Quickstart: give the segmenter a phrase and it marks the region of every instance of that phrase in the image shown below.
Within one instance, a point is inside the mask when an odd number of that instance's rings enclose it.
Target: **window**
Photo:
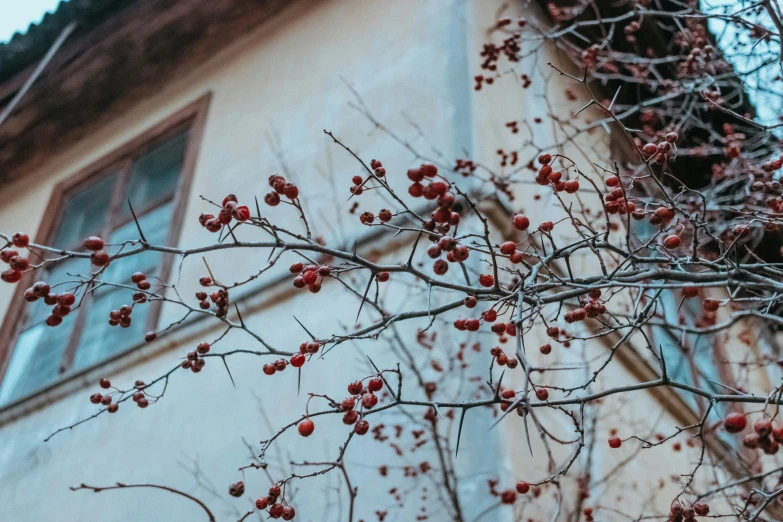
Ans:
[[[84,252],[83,238],[96,234],[112,245],[140,238],[128,204],[129,200],[147,240],[152,243],[163,244],[174,240],[172,232],[178,220],[179,209],[178,187],[183,184],[183,171],[192,169],[187,148],[195,129],[180,119],[161,133],[139,144],[132,144],[101,167],[89,173],[85,180],[64,191],[60,197],[54,225],[43,238],[49,245]],[[113,327],[108,324],[109,312],[131,301],[128,289],[100,286],[78,298],[81,303],[58,327],[52,328],[43,324],[51,309],[41,300],[16,307],[20,310],[16,317],[6,317],[6,322],[15,325],[9,329],[7,352],[10,356],[0,388],[0,406],[30,394],[64,377],[106,360],[138,344],[146,331],[154,329],[157,313],[155,304],[135,307],[130,328]],[[127,282],[133,272],[144,271],[151,282],[167,276],[163,253],[149,251],[132,257],[112,260],[101,279],[114,282]],[[68,274],[85,274],[90,268],[86,259],[71,259],[55,264],[44,272],[35,271],[34,279],[55,283],[67,282],[52,289],[58,294],[69,290]],[[107,247],[111,254],[118,253],[119,246]]]

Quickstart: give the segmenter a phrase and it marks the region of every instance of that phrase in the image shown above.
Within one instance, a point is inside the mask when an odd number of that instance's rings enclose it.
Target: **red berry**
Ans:
[[[358,435],[363,435],[367,433],[369,429],[369,424],[367,420],[361,419],[354,425],[354,432]],[[356,410],[351,410],[354,411]],[[346,414],[347,415],[348,411]]]
[[[487,287],[492,287],[495,283],[494,277],[491,275],[485,274],[481,274],[479,277],[479,282],[482,286]]]
[[[522,494],[526,494],[530,489],[530,484],[524,481],[519,481],[516,485],[516,489],[518,493]]]
[[[100,393],[95,393],[90,396],[90,402],[93,404],[100,404],[103,397]]]
[[[420,167],[420,171],[424,176],[428,177],[432,177],[436,176],[438,172],[438,168],[434,165],[430,163],[423,163]]]
[[[679,235],[674,234],[666,237],[663,242],[664,246],[668,249],[673,249],[679,247],[681,243],[681,239]]]
[[[84,240],[84,246],[89,250],[94,251],[98,251],[104,249],[104,244],[103,240],[99,237],[95,236],[90,236]]]
[[[284,195],[290,199],[293,200],[297,198],[299,194],[299,190],[297,186],[293,184],[289,183],[285,185]]]
[[[97,250],[92,253],[90,257],[92,264],[100,267],[108,265],[110,258],[109,254],[104,250]]]
[[[738,433],[744,430],[747,425],[747,421],[744,415],[740,413],[736,412],[732,412],[726,416],[724,422],[724,426],[727,432],[732,433]]]
[[[608,443],[610,447],[611,448],[615,449],[620,447],[622,443],[622,441],[619,437],[615,436],[613,436],[608,439]]]
[[[355,423],[358,419],[358,415],[359,416],[357,411],[352,409],[346,412],[343,417],[343,423],[347,425],[351,425]]]
[[[698,296],[699,290],[699,288],[694,286],[687,286],[682,288],[682,294],[684,298],[689,299]]]
[[[5,248],[0,251],[0,261],[7,263],[9,263],[12,258],[18,256],[18,252],[16,250],[9,248]]]
[[[509,255],[513,254],[516,250],[516,245],[517,244],[512,241],[507,241],[502,244],[500,248],[500,252],[504,255]]]
[[[264,200],[267,205],[271,206],[275,206],[279,205],[280,201],[280,197],[278,193],[276,192],[270,192],[265,195]]]
[[[312,420],[308,418],[306,418],[298,424],[298,428],[299,434],[304,437],[308,437],[313,433],[314,429],[314,424]]]
[[[20,248],[26,248],[29,243],[29,237],[26,233],[18,232],[12,236],[12,242],[15,247]]]
[[[761,437],[766,437],[771,434],[772,430],[772,421],[768,418],[764,417],[759,419],[755,422],[753,427],[755,432]]]
[[[548,232],[552,230],[554,225],[551,221],[545,221],[544,223],[543,221],[539,227],[540,231]]]
[[[547,390],[543,388],[538,388],[535,393],[538,400],[542,401],[546,401],[548,398],[548,390]]]
[[[363,384],[359,381],[354,381],[348,385],[348,393],[352,395],[358,395],[362,393],[364,389],[364,388]]]
[[[54,315],[50,315],[45,321],[46,324],[51,327],[55,327],[61,324],[63,320],[62,317]]]
[[[619,185],[620,181],[618,177],[613,175],[611,176],[610,176],[605,180],[605,184],[609,187],[615,187]]]
[[[378,396],[373,393],[366,393],[361,397],[362,406],[366,409],[370,409],[377,405],[378,401]]]
[[[392,218],[392,214],[390,210],[386,209],[382,209],[379,213],[378,215],[379,219],[383,222],[387,222],[391,220]]]
[[[75,303],[76,299],[75,295],[71,293],[64,293],[59,295],[58,300],[58,304],[65,306],[71,306]]]
[[[378,283],[379,282],[386,282],[389,280],[390,276],[389,272],[379,272],[377,276]]]
[[[545,344],[541,345],[539,349],[541,354],[546,355],[550,354],[552,349],[551,345],[547,343],[548,344]]]
[[[270,375],[270,376],[276,373],[276,369],[274,365],[268,363],[263,366],[263,371],[266,375]]]
[[[578,191],[579,187],[579,182],[576,180],[570,180],[565,182],[565,191],[570,194],[572,194]]]
[[[648,156],[653,156],[651,155],[657,154],[656,153],[658,149],[656,145],[652,143],[646,143],[642,149],[644,153]]]
[[[306,360],[305,356],[301,353],[297,353],[292,356],[290,360],[291,365],[296,368],[303,366],[306,361]]]
[[[13,284],[17,282],[22,279],[22,274],[20,271],[13,269],[9,269],[0,273],[0,279],[4,282]]]
[[[369,381],[367,387],[370,392],[375,392],[380,391],[383,387],[383,380],[379,377],[368,380]]]
[[[437,275],[444,275],[448,270],[448,264],[444,259],[439,259],[433,263],[433,272]]]
[[[109,413],[113,413],[117,412],[119,407],[118,403],[114,402],[113,402],[107,406],[107,409]]]

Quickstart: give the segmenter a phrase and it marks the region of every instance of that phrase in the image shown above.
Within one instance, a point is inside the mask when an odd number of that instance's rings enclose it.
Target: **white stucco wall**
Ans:
[[[472,77],[477,71],[477,52],[500,2],[399,0],[394,2],[300,1],[281,16],[143,102],[129,113],[121,114],[98,135],[84,141],[3,191],[0,225],[4,231],[35,230],[53,186],[207,92],[212,94],[179,246],[199,246],[214,239],[199,226],[196,217],[206,207],[198,195],[218,199],[231,192],[246,197],[267,192],[267,176],[283,169],[271,143],[275,140],[303,192],[315,234],[345,242],[361,231],[357,218],[335,205],[347,199],[351,176],[359,172],[357,164],[323,135],[322,128],[332,131],[364,157],[383,159],[393,185],[404,190],[403,172],[410,166],[413,155],[377,129],[349,104],[358,102],[346,83],[356,88],[373,114],[427,156],[453,159],[474,150],[478,159],[492,164],[498,143],[514,144],[497,122],[548,113],[539,86],[522,92],[513,81],[492,91],[472,92]],[[149,380],[173,367],[198,341],[216,336],[220,325],[200,321],[115,364],[68,385],[70,392],[54,391],[49,404],[27,413],[23,405],[0,416],[0,520],[27,521],[58,520],[145,521],[198,520],[204,514],[188,501],[157,491],[69,492],[69,485],[147,482],[165,484],[199,495],[213,507],[221,520],[235,520],[250,507],[246,500],[227,497],[227,485],[243,477],[237,470],[251,457],[243,439],[257,449],[259,440],[270,436],[270,427],[295,419],[303,410],[307,391],[324,392],[340,399],[349,380],[372,373],[361,352],[370,354],[379,366],[392,366],[397,360],[381,343],[344,344],[341,352],[306,365],[299,397],[293,371],[267,378],[260,372],[265,359],[243,356],[228,358],[236,388],[218,361],[212,359],[201,374],[175,373],[162,401],[143,411],[125,404],[115,416],[106,415],[43,443],[49,433],[97,411],[87,398],[104,373],[125,386],[137,379]],[[468,513],[478,514],[495,501],[487,496],[486,480],[493,471],[505,489],[521,478],[532,480],[546,475],[546,454],[534,443],[534,457],[529,456],[521,422],[516,419],[487,434],[488,411],[470,412],[456,464]],[[320,294],[297,293],[285,283],[245,302],[246,320],[276,346],[293,351],[305,337],[291,317],[294,313],[317,335],[333,334],[342,320],[350,324],[358,304],[354,297],[326,286]],[[395,504],[390,488],[411,489],[410,503],[390,520],[412,520],[424,503],[433,520],[449,520],[434,494],[422,502],[422,486],[434,490],[428,478],[378,477],[377,465],[396,463],[389,448],[367,437],[354,439],[345,460],[356,467],[351,479],[359,486],[358,519],[375,520],[374,511]],[[604,443],[608,429],[619,426],[627,437],[637,422],[648,422],[660,431],[674,422],[664,414],[649,415],[660,407],[647,393],[638,392],[632,407],[609,399],[600,407],[616,416],[600,424],[593,474],[600,476],[631,453],[608,453]],[[306,441],[292,433],[283,437],[269,466],[275,479],[290,473],[289,461],[332,459],[347,430],[336,418],[318,423],[316,434]],[[664,449],[646,452],[609,487],[620,505],[639,506],[681,456]],[[297,520],[338,520],[337,476],[296,484]],[[234,252],[225,263],[210,263],[219,279],[239,278],[258,268],[256,254]],[[182,265],[182,294],[191,295],[204,266],[196,257]],[[533,214],[547,213],[553,202],[533,200],[539,188],[521,191],[515,204]],[[270,484],[265,473],[252,469],[244,474],[248,495],[260,495]],[[197,484],[193,474],[181,467],[195,462],[215,486],[219,499]],[[231,332],[222,347],[254,347],[247,335]],[[446,359],[460,339],[443,342],[432,356]],[[491,510],[482,520],[511,520],[510,508]],[[402,284],[389,289],[389,300],[413,299]],[[0,310],[5,312],[13,287],[1,285]],[[180,317],[175,306],[163,309],[162,324]],[[613,383],[634,379],[615,364]],[[296,215],[277,208],[273,217],[295,223]],[[540,145],[553,141],[556,130],[541,129]],[[402,328],[410,342],[423,321]],[[552,419],[554,428],[573,438],[560,419]],[[381,204],[368,195],[361,202],[371,209]],[[553,77],[548,85],[565,88],[563,81]],[[400,414],[388,415],[385,424],[400,421]],[[485,369],[486,347],[476,364]],[[607,484],[598,484],[595,494],[605,495]],[[342,510],[347,498],[341,489]]]

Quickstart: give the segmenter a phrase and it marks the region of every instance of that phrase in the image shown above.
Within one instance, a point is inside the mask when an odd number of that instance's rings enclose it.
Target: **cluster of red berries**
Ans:
[[[726,147],[725,154],[727,158],[734,159],[738,158],[741,154],[742,150],[742,145],[746,138],[745,134],[740,132],[736,132],[732,124],[724,124],[723,127],[724,134],[726,135]]]
[[[292,201],[297,199],[299,194],[299,190],[297,186],[291,183],[288,183],[283,176],[277,175],[272,175],[269,179],[269,185],[274,189],[266,194],[264,198],[265,203],[270,206],[277,206],[281,201],[280,196],[283,195]]]
[[[672,503],[668,517],[668,522],[693,522],[696,516],[700,516],[703,517],[709,515],[709,506],[707,503],[699,501],[690,506],[683,506],[677,501]]]
[[[250,209],[246,206],[239,206],[238,199],[234,194],[229,194],[222,200],[222,207],[217,216],[210,213],[202,213],[199,217],[199,224],[210,232],[215,233],[219,232],[224,225],[229,225],[233,219],[242,222],[247,221],[250,217]]]
[[[474,173],[478,166],[474,161],[467,159],[457,159],[455,162],[454,171],[460,173],[463,177],[467,177]]]
[[[500,245],[500,254],[507,256],[510,262],[516,264],[522,263],[525,257],[525,254],[517,249],[517,244],[513,241],[507,241]]]
[[[437,200],[438,208],[431,213],[431,220],[436,224],[455,226],[459,223],[461,218],[459,213],[452,211],[456,198],[455,194],[449,190],[450,186],[448,182],[444,180],[433,180],[434,177],[438,175],[438,167],[430,163],[423,163],[419,168],[409,169],[407,172],[407,177],[412,183],[409,187],[408,193],[414,198],[423,197],[428,200]],[[425,185],[421,182],[429,178],[429,183]]]
[[[22,273],[31,266],[27,258],[21,256],[18,251],[9,247],[0,250],[0,261],[8,264],[9,268],[0,273],[0,280],[7,283],[13,284],[18,282],[22,277]],[[25,233],[17,232],[12,237],[11,244],[17,248],[26,248],[29,243],[29,238]]]
[[[109,321],[108,321],[111,326],[115,326],[119,325],[123,328],[127,328],[131,326],[132,322],[132,318],[131,315],[133,310],[133,306],[129,305],[122,305],[118,310],[112,310],[109,314]]]
[[[552,158],[551,154],[543,153],[538,156],[538,162],[542,165],[538,171],[535,179],[538,184],[544,186],[551,184],[556,191],[560,192],[564,191],[570,194],[576,193],[579,189],[579,184],[578,180],[563,180],[563,171],[554,171],[551,165]]]
[[[751,449],[761,449],[764,453],[772,455],[776,454],[780,448],[780,444],[783,444],[783,426],[779,427],[775,427],[770,418],[764,417],[755,422],[753,428],[753,433],[746,434],[743,440],[744,446]]]
[[[307,359],[307,355],[311,356],[319,351],[321,344],[319,341],[302,342],[299,348],[299,352],[291,356],[289,364],[295,368],[299,368],[303,366]],[[286,368],[279,360],[274,363],[268,364],[264,366],[264,373],[271,375],[278,371],[282,371]]]
[[[135,389],[137,390],[132,396],[132,400],[136,403],[138,407],[144,409],[149,405],[149,402],[144,391],[146,387],[145,383],[141,380],[137,380],[134,385]]]
[[[490,351],[490,355],[495,358],[495,362],[500,366],[507,366],[510,370],[516,367],[518,363],[517,359],[513,356],[509,357],[505,353],[500,347],[493,347]]]
[[[646,156],[659,165],[665,164],[670,156],[674,155],[676,151],[675,145],[679,138],[678,134],[675,132],[668,132],[665,136],[663,141],[660,141],[657,145],[651,142],[646,144],[642,147],[642,151]]]
[[[573,310],[569,311],[564,314],[564,319],[568,324],[581,321],[587,317],[594,318],[606,313],[606,307],[600,299],[601,295],[601,289],[593,289],[588,292],[588,299],[582,301],[580,307]]]
[[[365,180],[360,176],[356,175],[352,177],[353,186],[350,189],[351,194],[358,196],[363,193]],[[386,175],[386,171],[382,164],[379,160],[371,159],[370,165],[376,177],[382,178]],[[388,213],[389,219],[391,219],[391,215],[389,211],[384,211]]]
[[[67,292],[59,295],[51,292],[48,284],[44,282],[37,282],[30,288],[25,291],[24,295],[26,302],[34,302],[40,299],[44,299],[45,304],[53,306],[51,314],[45,321],[48,326],[58,326],[71,311],[71,307],[75,304],[76,298],[73,293]]]
[[[644,211],[638,211],[635,203],[629,200],[625,190],[618,176],[612,175],[605,180],[605,184],[611,189],[604,196],[605,201],[604,206],[607,214],[617,214],[624,215],[629,213],[636,219],[644,219]]]
[[[282,492],[279,485],[275,485],[270,488],[267,496],[258,498],[255,502],[256,508],[263,511],[268,509],[269,516],[273,519],[293,520],[296,513],[295,509],[291,506],[278,503],[278,500]]]
[[[97,236],[90,236],[84,240],[83,244],[86,249],[91,251],[90,259],[92,264],[99,267],[104,267],[108,265],[110,261],[110,255],[104,248],[105,245],[103,240]]]
[[[371,212],[365,211],[360,214],[359,218],[361,223],[367,225],[371,225],[375,219],[375,215]],[[378,215],[379,220],[384,223],[389,222],[392,218],[392,214],[390,210],[386,209],[382,209]]]
[[[112,396],[108,394],[95,393],[90,396],[90,402],[93,404],[101,404],[107,407],[108,413],[114,413],[118,411],[119,405],[117,402],[113,402]],[[99,379],[100,388],[107,389],[111,388],[111,382],[106,378]]]
[[[520,58],[519,54],[521,50],[521,33],[516,32],[503,40],[500,44],[496,44],[489,42],[484,44],[480,54],[483,59],[481,66],[482,69],[488,71],[496,71],[500,58],[504,56],[511,62],[518,62]],[[493,84],[493,78],[480,75],[474,77],[476,84],[474,89],[478,91],[482,88],[482,83]],[[511,22],[506,23],[504,18],[502,22],[498,22],[498,27],[503,27],[510,24]],[[520,19],[517,24],[521,27],[525,25],[525,21]]]
[[[358,435],[365,435],[369,430],[369,424],[360,414],[355,408],[358,402],[363,409],[372,409],[378,402],[377,392],[383,389],[383,381],[381,376],[370,378],[366,386],[360,381],[355,381],[349,384],[347,389],[350,396],[344,399],[339,406],[340,410],[345,412],[343,416],[343,423],[347,425],[354,425],[354,432]]]
[[[151,288],[151,283],[147,279],[145,274],[141,272],[137,272],[132,275],[131,280],[140,290],[146,291]]]
[[[300,289],[307,287],[310,292],[317,293],[320,291],[323,280],[331,275],[331,267],[327,265],[309,265],[305,266],[300,262],[296,262],[291,265],[289,270],[293,274],[297,274],[293,281],[293,286]]]
[[[209,294],[203,291],[196,292],[195,296],[199,301],[199,305],[201,309],[206,310],[210,309],[210,301],[215,304],[217,308],[215,313],[218,318],[222,318],[226,316],[228,312],[229,300],[229,291],[223,287]],[[207,287],[212,286],[213,282],[210,277],[204,276],[199,281],[202,286]]]
[[[275,373],[284,371],[289,364],[297,368],[301,367],[305,363],[306,359],[305,355],[316,353],[320,347],[320,343],[314,341],[300,344],[300,353],[294,354],[291,358],[290,363],[284,359],[279,359],[271,363],[264,364],[262,369],[265,374],[270,376],[275,374]]]
[[[449,267],[448,263],[461,263],[468,259],[470,252],[469,248],[459,242],[452,236],[443,236],[427,248],[427,255],[431,258],[436,260],[433,265],[433,272],[438,275],[443,275],[447,272]],[[446,259],[440,259],[441,254],[446,251]]]
[[[591,67],[597,63],[597,59],[600,51],[600,46],[596,44],[592,44],[582,52],[582,59],[585,66]]]
[[[211,345],[206,342],[202,342],[197,345],[196,350],[187,353],[186,358],[181,364],[182,369],[189,369],[194,373],[198,373],[202,370],[206,363],[206,361],[202,356],[210,351]]]
[[[640,30],[641,26],[640,22],[636,20],[632,21],[624,27],[624,32],[626,39],[628,43],[636,43],[636,33]]]

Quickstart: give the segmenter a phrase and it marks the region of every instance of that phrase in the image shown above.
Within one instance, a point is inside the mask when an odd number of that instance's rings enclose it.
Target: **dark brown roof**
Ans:
[[[64,28],[76,20],[79,28],[65,41],[41,75],[0,127],[0,184],[17,178],[135,105],[139,100],[156,92],[165,84],[201,63],[244,34],[272,17],[296,0],[71,0],[59,4],[57,11],[0,47],[0,107],[9,102]]]
[[[14,34],[10,41],[0,44],[0,82],[9,78],[41,59],[64,28],[70,23],[74,21],[78,22],[77,34],[88,30],[127,5],[131,4],[134,0],[62,0],[54,12],[45,14],[41,22],[31,24],[25,32]]]

